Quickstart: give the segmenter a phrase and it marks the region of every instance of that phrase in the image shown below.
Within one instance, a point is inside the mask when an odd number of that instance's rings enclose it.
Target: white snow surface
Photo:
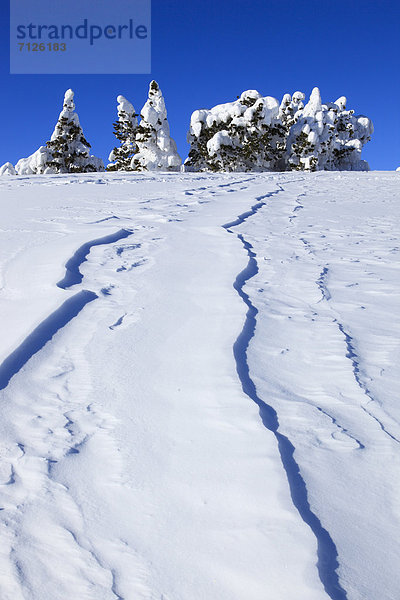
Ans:
[[[0,187],[2,216],[0,278],[0,429],[0,583],[2,600],[118,600],[396,600],[399,591],[400,517],[399,297],[399,190],[397,173],[315,173],[264,174],[116,173],[1,178]]]

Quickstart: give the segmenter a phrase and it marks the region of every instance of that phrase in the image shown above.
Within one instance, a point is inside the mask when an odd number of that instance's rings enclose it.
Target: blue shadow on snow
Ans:
[[[110,244],[132,235],[132,231],[126,229],[122,229],[113,234],[87,242],[77,249],[73,256],[65,263],[66,273],[64,278],[57,283],[58,288],[67,289],[73,285],[81,283],[83,276],[80,272],[79,268],[83,262],[85,262],[92,247],[100,245],[105,245]]]
[[[6,388],[9,382],[14,375],[20,371],[33,355],[40,351],[55,334],[75,317],[83,309],[85,305],[99,297],[94,292],[83,290],[67,300],[63,304],[36,327],[25,339],[16,350],[7,357],[0,366],[0,390]]]

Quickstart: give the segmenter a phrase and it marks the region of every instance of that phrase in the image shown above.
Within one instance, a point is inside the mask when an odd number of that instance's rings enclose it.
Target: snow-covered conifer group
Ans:
[[[280,105],[275,98],[261,96],[257,91],[251,90],[243,93],[237,101],[220,105],[208,110],[197,110],[192,115],[188,137],[191,148],[185,165],[188,170],[237,171],[302,170],[307,171],[324,170],[368,170],[368,164],[361,160],[361,151],[364,144],[369,141],[373,132],[372,122],[365,116],[354,116],[354,111],[346,109],[346,98],[342,97],[332,103],[322,104],[319,89],[314,87],[308,103],[304,106],[305,95],[301,92],[285,94]]]
[[[369,170],[368,162],[361,160],[362,147],[372,138],[373,124],[367,117],[354,115],[354,111],[346,109],[347,99],[342,96],[335,101],[323,104],[319,89],[315,86],[306,104],[304,93],[285,94],[281,102],[270,96],[263,97],[257,90],[244,91],[235,101],[196,111],[192,114],[188,136],[190,151],[185,163],[185,171],[264,171]],[[114,123],[114,133],[119,143],[110,153],[107,171],[179,171],[182,163],[175,142],[171,137],[164,97],[157,82],[152,80],[149,87],[148,98],[142,109],[139,123],[133,106],[122,94],[117,97],[117,119]],[[66,90],[62,111],[50,140],[30,156],[19,160],[15,166],[8,162],[0,168],[0,175],[97,172],[105,169],[102,160],[90,154],[90,145],[85,138],[75,108],[73,90]]]
[[[122,96],[118,96],[118,120],[114,125],[114,133],[120,143],[120,147],[114,148],[109,157],[110,163],[107,168],[108,170],[139,171],[152,171],[159,170],[176,171],[180,169],[181,159],[177,152],[176,144],[170,136],[170,131],[164,98],[157,82],[151,81],[149,89],[148,98],[140,113],[141,121],[139,125],[132,104]]]

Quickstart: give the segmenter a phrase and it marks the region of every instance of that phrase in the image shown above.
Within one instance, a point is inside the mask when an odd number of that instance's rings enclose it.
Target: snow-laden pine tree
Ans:
[[[278,118],[279,110],[279,104],[275,98],[269,97],[263,97],[257,90],[249,90],[242,93],[235,102],[218,105],[209,110],[204,109],[195,111],[192,115],[188,137],[188,141],[191,146],[188,158],[185,162],[186,170],[205,171],[244,171],[255,170],[259,171],[275,169],[281,160],[285,149],[284,141],[285,137],[285,130]]]
[[[134,156],[131,162],[132,169],[138,171],[150,171],[157,170],[178,171],[182,162],[177,150],[176,144],[170,136],[170,130],[167,118],[167,113],[163,96],[158,84],[153,80],[150,84],[148,98],[141,112],[141,121],[136,133],[136,143],[138,151]]]
[[[324,170],[369,170],[368,163],[360,159],[363,145],[369,141],[373,132],[372,122],[366,116],[354,116],[354,110],[346,110],[346,97],[341,97],[333,103],[322,104],[319,88],[313,88],[309,101],[290,130],[287,142],[287,149],[285,158],[288,170],[303,170],[307,171]]]
[[[75,111],[74,97],[74,93],[70,88],[65,94],[63,108],[61,112],[50,141],[46,142],[46,147],[50,150],[52,157],[46,164],[57,173],[76,173],[102,171],[104,167],[102,160],[90,154],[90,144],[85,138],[80,124],[78,115]]]
[[[314,88],[311,94],[309,101],[297,117],[290,129],[287,141],[286,163],[289,170],[304,170],[313,171],[317,170],[319,149],[319,134],[322,134],[324,128],[322,122],[322,106],[319,88]]]
[[[279,162],[276,166],[278,171],[283,171],[287,169],[287,164],[285,156],[288,138],[291,130],[301,116],[304,106],[305,93],[297,91],[292,95],[286,93],[283,97],[279,109],[278,119],[282,126],[284,139],[282,142],[283,151]]]
[[[335,134],[331,142],[330,153],[330,159],[323,168],[330,170],[369,170],[368,162],[361,160],[361,155],[362,147],[370,140],[374,130],[372,122],[366,117],[362,115],[358,116],[354,115],[354,110],[346,110],[346,105],[347,101],[345,97],[341,97],[333,103],[328,104],[324,107],[327,112],[334,110],[336,116],[335,123]]]
[[[131,164],[133,156],[137,151],[137,147],[135,139],[138,126],[137,115],[133,106],[124,96],[120,95],[116,98],[118,103],[117,109],[118,115],[118,120],[113,125],[115,138],[120,142],[120,146],[113,149],[109,156],[109,163],[107,167],[107,171],[119,171],[121,170],[128,171],[132,170]]]
[[[80,173],[85,172],[104,171],[103,160],[90,154],[90,145],[85,138],[77,115],[75,111],[74,94],[73,90],[67,90],[64,99],[63,108],[50,140],[30,156],[19,160],[15,167],[18,174]]]

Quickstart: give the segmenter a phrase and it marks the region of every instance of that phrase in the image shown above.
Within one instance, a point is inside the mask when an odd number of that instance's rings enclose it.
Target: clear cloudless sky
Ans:
[[[230,0],[152,0],[152,75],[9,75],[9,0],[1,0],[0,48],[0,93],[1,125],[0,164],[27,156],[49,139],[62,107],[63,94],[69,87],[75,91],[76,108],[86,137],[92,145],[93,153],[105,160],[114,145],[112,124],[116,116],[116,95],[127,96],[138,112],[146,101],[149,81],[156,78],[164,94],[172,133],[182,158],[187,157],[186,135],[191,114],[194,110],[233,100],[245,89],[256,89],[263,94],[281,98],[284,93],[299,90],[309,94],[314,86],[320,87],[323,101],[333,101],[343,94],[348,98],[348,107],[373,119],[375,134],[363,151],[363,158],[369,161],[371,169],[392,170],[400,165],[400,76],[400,0]]]

